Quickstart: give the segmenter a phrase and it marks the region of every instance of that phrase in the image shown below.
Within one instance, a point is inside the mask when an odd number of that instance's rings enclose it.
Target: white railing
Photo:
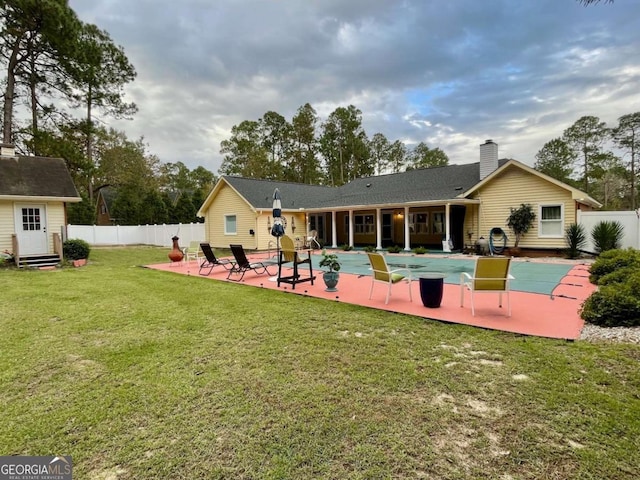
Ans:
[[[205,227],[203,223],[192,223],[188,224],[121,226],[67,225],[67,239],[81,239],[93,246],[149,245],[162,246],[172,246],[172,236],[179,236],[180,246],[188,246],[191,241],[205,241]]]
[[[583,226],[587,237],[587,243],[584,250],[590,252],[594,252],[594,246],[591,237],[591,233],[595,225],[602,221],[618,221],[624,228],[621,246],[623,248],[631,247],[635,249],[640,249],[640,211],[599,211],[583,212],[578,209],[577,223]]]

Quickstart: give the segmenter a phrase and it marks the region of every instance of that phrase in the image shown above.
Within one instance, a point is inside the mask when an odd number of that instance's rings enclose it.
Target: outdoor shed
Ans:
[[[12,145],[2,144],[0,154],[0,251],[13,254],[18,265],[50,265],[59,263],[62,257],[62,242],[64,229],[67,223],[66,212],[66,204],[82,201],[76,189],[64,160],[59,158],[53,158],[16,155]]]

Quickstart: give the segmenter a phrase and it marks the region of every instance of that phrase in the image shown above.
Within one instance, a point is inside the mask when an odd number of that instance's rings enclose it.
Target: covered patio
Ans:
[[[445,280],[442,302],[440,308],[427,308],[421,303],[418,280],[411,283],[413,302],[409,301],[409,296],[406,286],[394,286],[389,303],[385,304],[384,285],[375,285],[372,300],[367,297],[371,284],[371,277],[366,268],[366,255],[359,252],[353,253],[340,252],[341,258],[351,259],[343,263],[337,292],[326,292],[321,270],[317,265],[322,256],[316,251],[312,258],[316,279],[313,285],[307,283],[300,285],[294,290],[288,285],[277,286],[275,279],[277,265],[271,266],[269,274],[258,275],[253,272],[247,273],[239,283],[248,287],[273,289],[286,293],[319,298],[435,320],[528,335],[559,339],[576,340],[585,324],[578,314],[581,304],[597,288],[588,281],[588,263],[554,260],[536,260],[514,259],[512,272],[516,278],[512,286],[511,296],[512,316],[507,318],[505,308],[498,308],[497,294],[476,295],[475,305],[476,315],[472,315],[467,293],[464,307],[460,307],[459,271],[467,270],[472,257],[462,255],[440,256],[388,255],[388,261],[401,264],[418,265],[423,258],[430,266],[417,268],[415,277],[419,276],[420,272],[443,270],[448,262],[452,270]],[[148,268],[217,281],[227,281],[228,272],[221,267],[214,268],[209,276],[200,276],[198,262],[189,262],[150,264]],[[266,261],[265,253],[250,255],[252,261]]]

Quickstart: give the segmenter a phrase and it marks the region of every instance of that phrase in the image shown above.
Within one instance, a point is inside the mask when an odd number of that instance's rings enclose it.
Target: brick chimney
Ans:
[[[498,145],[488,138],[485,143],[480,145],[480,180],[482,180],[498,168]]]
[[[0,144],[0,156],[3,157],[15,157],[15,148],[13,144],[1,143]]]

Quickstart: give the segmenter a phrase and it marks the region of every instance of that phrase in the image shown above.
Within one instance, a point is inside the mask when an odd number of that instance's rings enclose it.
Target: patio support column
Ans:
[[[349,210],[348,214],[349,218],[349,246],[354,247],[354,214],[353,210]]]
[[[450,225],[450,203],[446,203],[445,208],[445,240],[443,243],[443,252],[452,252],[449,246],[449,242],[451,238]]]
[[[411,251],[410,240],[409,217],[409,207],[405,205],[404,210],[404,232],[405,246],[404,250],[407,251]]]
[[[380,208],[376,208],[376,250],[382,250],[382,243],[381,245],[382,237],[382,219],[381,210]]]
[[[336,218],[337,216],[336,211],[332,211],[331,213],[332,227],[332,248],[337,248],[337,227]]]

